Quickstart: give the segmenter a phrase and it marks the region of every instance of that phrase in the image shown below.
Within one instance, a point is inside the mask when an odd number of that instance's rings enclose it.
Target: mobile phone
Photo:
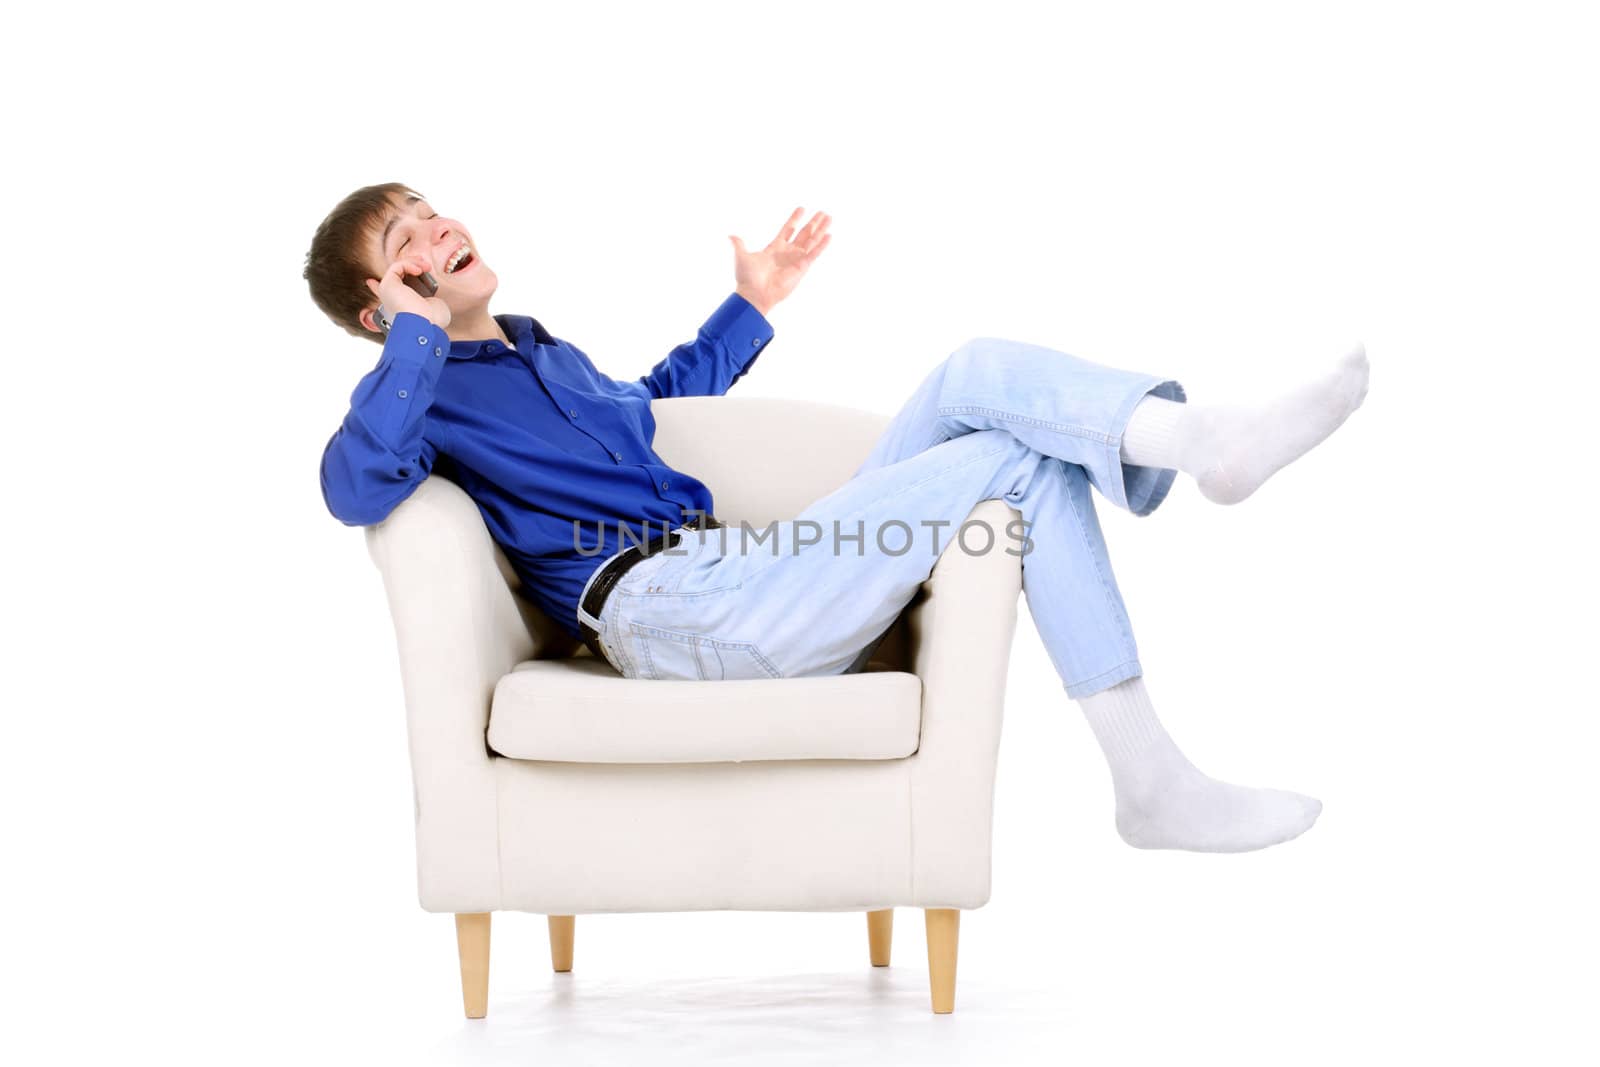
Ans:
[[[434,296],[437,292],[438,286],[436,279],[430,272],[424,272],[419,275],[404,274],[403,280],[408,286],[425,298]]]
[[[439,287],[435,278],[429,271],[418,275],[403,274],[403,282],[424,298],[435,296]],[[392,321],[392,316],[380,302],[374,316],[375,320],[385,333],[389,331]]]

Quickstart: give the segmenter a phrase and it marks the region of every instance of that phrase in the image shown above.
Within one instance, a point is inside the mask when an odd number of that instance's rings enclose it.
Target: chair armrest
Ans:
[[[366,528],[368,551],[382,575],[395,628],[405,703],[415,802],[419,896],[426,911],[495,911],[500,902],[496,786],[485,735],[495,684],[519,662],[571,648],[571,640],[538,611],[514,595],[496,559],[499,553],[475,505],[459,487],[440,475],[427,478],[383,523]]]
[[[904,615],[906,668],[921,677],[924,693],[920,744],[911,766],[914,895],[920,906],[972,909],[989,899],[993,800],[1010,653],[1016,626],[1022,571],[1016,540],[1005,535],[1007,524],[1022,515],[1001,499],[982,500],[969,515],[969,521],[985,522],[996,534],[993,545],[983,554],[970,554],[952,539]]]

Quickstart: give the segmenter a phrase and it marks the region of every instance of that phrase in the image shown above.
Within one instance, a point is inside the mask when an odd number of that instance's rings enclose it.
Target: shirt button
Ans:
[[[763,342],[758,338],[754,338],[756,339],[752,339],[752,346],[757,347]]]
[[[622,453],[619,451],[615,451],[613,454],[615,459],[620,462],[622,459]]]
[[[437,357],[442,356],[442,347],[435,347],[434,351],[434,355]]]
[[[403,399],[409,395],[405,389],[400,389],[398,392],[398,397]]]
[[[428,338],[425,336],[418,336],[418,343],[425,346],[428,342]]]
[[[572,418],[576,419],[578,417],[578,413],[577,409],[570,409],[569,414]]]
[[[661,488],[664,490],[668,489],[668,481],[664,480],[661,484]]]

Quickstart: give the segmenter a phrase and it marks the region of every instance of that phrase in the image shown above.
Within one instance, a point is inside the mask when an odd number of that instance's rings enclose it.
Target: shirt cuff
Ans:
[[[385,342],[385,355],[395,363],[416,368],[432,366],[436,371],[450,352],[450,341],[445,331],[424,316],[409,312],[399,312],[392,321],[390,331]]]
[[[702,328],[710,336],[718,339],[737,368],[743,368],[764,349],[775,333],[767,319],[747,300],[735,291],[708,318]]]

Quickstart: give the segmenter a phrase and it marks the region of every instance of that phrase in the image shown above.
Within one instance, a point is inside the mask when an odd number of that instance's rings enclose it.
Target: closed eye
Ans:
[[[410,238],[408,237],[396,250],[397,257],[404,249],[409,242]],[[429,220],[434,219],[439,217],[438,212],[433,215],[428,217]]]

